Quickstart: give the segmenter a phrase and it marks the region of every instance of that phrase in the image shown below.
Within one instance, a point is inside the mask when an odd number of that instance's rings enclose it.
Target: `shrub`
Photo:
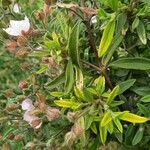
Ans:
[[[0,114],[1,141],[2,149],[69,149],[115,149],[149,149],[150,136],[149,135],[149,122],[150,113],[149,109],[150,95],[150,80],[149,76],[150,64],[149,46],[150,42],[150,4],[148,0],[81,0],[57,2],[49,0],[42,1],[26,0],[19,1],[15,3],[10,0],[2,0],[1,3],[1,47],[2,53],[0,56],[1,67],[0,72],[0,80],[2,84],[0,97],[1,116]]]

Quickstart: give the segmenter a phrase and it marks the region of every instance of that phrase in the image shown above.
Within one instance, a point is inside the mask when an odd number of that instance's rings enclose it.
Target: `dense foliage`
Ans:
[[[0,7],[0,113],[0,149],[5,150],[11,150],[34,149],[41,150],[45,149],[59,150],[63,149],[86,150],[122,150],[131,149],[148,150],[150,143],[150,130],[149,126],[150,108],[150,0],[65,0],[56,2],[56,0],[1,0]]]

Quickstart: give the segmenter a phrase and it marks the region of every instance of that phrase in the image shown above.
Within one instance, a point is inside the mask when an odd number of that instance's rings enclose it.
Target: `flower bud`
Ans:
[[[84,130],[83,129],[83,128],[76,124],[72,127],[71,131],[73,134],[74,132],[74,134],[76,138],[80,138],[80,137],[82,134]]]
[[[20,64],[20,67],[22,71],[25,71],[29,69],[29,64],[27,63],[24,63]]]
[[[21,49],[19,50],[18,50],[15,56],[20,59],[23,59],[27,57],[28,53],[29,52],[25,49]]]
[[[8,40],[7,42],[6,40],[5,47],[8,49],[16,49],[17,47],[17,42],[16,41],[12,41]]]
[[[17,42],[16,41],[12,41],[8,40],[5,44],[5,46],[10,53],[15,54],[17,50]]]
[[[43,7],[44,12],[46,15],[50,14],[52,9],[51,9],[50,5],[49,5],[45,3],[44,4],[44,9]]]
[[[27,45],[28,42],[26,37],[24,36],[19,36],[17,40],[17,41],[18,46],[23,46]]]
[[[50,107],[47,107],[46,111],[45,111],[47,119],[50,121],[52,121],[58,119],[60,115],[60,113],[59,109],[54,108]]]
[[[75,136],[72,132],[68,132],[65,136],[65,144],[66,142],[67,146],[71,146],[72,145],[74,140],[75,140]]]
[[[42,120],[41,119],[37,117],[38,118],[33,119],[30,124],[33,128],[37,129],[41,127],[42,123]]]
[[[45,16],[44,12],[40,11],[36,13],[35,16],[38,20],[43,21],[45,17]]]
[[[19,134],[15,136],[14,140],[18,142],[23,140],[23,135],[22,135]]]
[[[10,133],[7,138],[7,139],[12,140],[14,139],[15,135],[12,133]]]
[[[24,81],[20,81],[18,85],[19,88],[22,89],[27,88],[27,82]]]
[[[34,150],[35,146],[36,145],[32,142],[28,142],[25,146],[25,149]]]
[[[5,91],[5,95],[6,97],[10,97],[14,96],[14,93],[12,89],[9,89]]]
[[[10,146],[6,143],[5,142],[2,146],[2,149],[0,150],[10,150]]]
[[[70,122],[74,122],[76,119],[78,115],[77,112],[68,112],[67,114],[67,118]]]
[[[49,62],[49,58],[48,57],[44,57],[42,60],[43,65],[44,64],[48,64]]]
[[[7,106],[5,110],[9,112],[12,111],[16,110],[18,106],[17,104],[9,104],[11,105]]]

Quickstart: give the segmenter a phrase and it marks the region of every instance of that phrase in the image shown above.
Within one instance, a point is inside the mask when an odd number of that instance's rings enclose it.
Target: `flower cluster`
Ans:
[[[36,108],[34,104],[33,106],[33,103],[31,99],[27,98],[22,102],[21,107],[22,105],[22,110],[25,110],[23,117],[23,121],[24,120],[32,127],[36,129],[40,128],[42,124],[42,119],[36,115],[38,114],[36,113],[42,113],[46,116],[49,121],[52,121],[58,118],[59,118],[60,114],[60,111],[56,108],[51,107],[45,104],[44,97],[42,95],[38,94],[37,95],[37,106]]]

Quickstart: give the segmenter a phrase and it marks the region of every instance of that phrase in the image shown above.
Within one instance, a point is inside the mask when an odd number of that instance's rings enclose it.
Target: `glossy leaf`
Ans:
[[[66,108],[76,109],[80,107],[81,104],[68,99],[67,100],[65,99],[63,100],[55,100],[54,103],[58,106]]]
[[[82,90],[83,88],[83,74],[80,68],[76,66],[75,67],[75,74],[76,80],[75,81],[77,89],[78,88]]]
[[[66,74],[65,72],[66,77],[65,86],[65,92],[68,93],[70,92],[73,86],[74,82],[74,74],[73,65],[71,60],[69,60],[66,68]]]
[[[121,58],[109,64],[111,65],[108,66],[113,67],[128,69],[143,70],[150,70],[150,59],[139,57],[135,57],[137,58]]]
[[[144,129],[143,127],[140,127],[136,133],[132,141],[132,145],[136,145],[141,141],[143,137]]]
[[[140,21],[138,17],[136,17],[133,22],[132,25],[132,30],[136,29],[138,26]]]
[[[101,76],[99,77],[95,80],[96,88],[96,90],[98,94],[98,95],[102,95],[103,91],[104,93],[105,87],[105,78]]]
[[[102,144],[105,144],[107,136],[107,131],[106,127],[103,127],[99,126],[100,133],[100,137]]]
[[[133,86],[136,80],[134,79],[130,79],[128,80],[127,80],[118,84],[120,88],[119,93],[120,94],[121,94],[132,86]]]
[[[103,127],[107,125],[107,124],[111,122],[112,118],[111,116],[111,112],[107,111],[109,112],[105,112],[101,121],[101,127]]]
[[[99,47],[98,54],[99,57],[101,57],[105,54],[108,49],[108,48],[110,45],[112,41],[115,29],[115,20],[113,20],[109,22],[106,26],[103,32],[103,33]]]
[[[113,120],[118,129],[121,133],[123,132],[123,128],[121,123],[119,119],[117,118],[113,119]]]
[[[145,117],[143,117],[130,113],[126,113],[124,114],[120,116],[119,115],[119,119],[133,123],[143,123],[148,121],[149,119]]]
[[[97,134],[98,130],[97,132],[97,128],[95,123],[94,121],[91,125],[91,127],[90,127],[92,131],[96,134]]]
[[[139,24],[137,28],[137,33],[139,37],[139,38],[144,45],[146,45],[147,41],[146,33],[145,28],[145,27],[142,21],[139,21]]]
[[[112,10],[116,11],[118,8],[119,0],[107,0],[108,4],[112,9]]]
[[[107,131],[111,134],[112,134],[114,130],[114,126],[112,121],[111,121],[105,126],[107,127]]]
[[[77,65],[78,67],[79,65],[79,48],[78,50],[79,42],[79,24],[76,24],[73,28],[71,32],[69,37],[69,41],[68,45],[69,55],[72,60],[73,64]]]
[[[107,104],[110,104],[115,98],[118,94],[120,89],[118,85],[111,91],[111,92],[108,97],[107,100]]]
[[[141,101],[146,103],[150,103],[150,95],[148,95],[144,96],[141,100]]]

